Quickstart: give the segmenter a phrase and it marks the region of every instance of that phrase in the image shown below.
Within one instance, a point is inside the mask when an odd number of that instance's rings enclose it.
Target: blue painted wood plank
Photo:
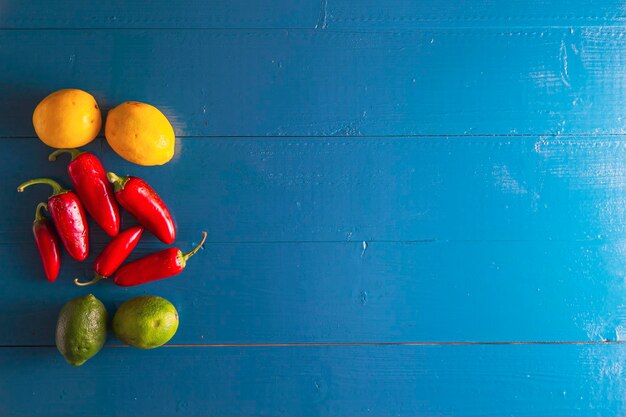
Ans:
[[[516,0],[504,2],[496,2],[488,0],[463,1],[449,0],[440,0],[433,2],[402,0],[379,1],[375,0],[362,0],[357,2],[349,0],[329,0],[327,7],[327,27],[332,29],[343,28],[391,28],[458,27],[464,28],[471,27],[504,26],[508,27],[521,26],[537,26],[622,25],[626,22],[626,14],[623,7],[623,3],[617,0],[605,0],[590,2],[577,1],[567,2],[556,0]]]
[[[3,0],[0,18],[0,28],[156,28],[314,28],[320,17],[320,0],[271,0],[261,1],[233,0],[213,0],[209,1],[195,0],[186,0],[182,2],[174,2],[162,0],[150,1],[137,1],[115,0],[104,2],[82,2],[78,0],[68,0],[56,1],[52,7],[46,0],[31,0],[25,1]]]
[[[0,28],[92,28],[96,27],[117,28],[186,28],[190,27],[211,28],[317,28],[322,29],[355,28],[400,28],[489,26],[504,25],[550,26],[559,25],[622,25],[626,20],[622,2],[615,0],[606,0],[590,2],[565,2],[557,0],[537,0],[498,2],[486,0],[463,2],[448,0],[441,0],[434,2],[421,2],[402,0],[393,0],[382,2],[374,0],[362,0],[358,2],[347,0],[252,1],[196,0],[182,2],[150,1],[137,1],[131,2],[120,0],[87,3],[76,0],[57,1],[53,8],[44,0],[4,0],[0,17]]]
[[[106,348],[79,369],[65,364],[54,348],[0,349],[0,412],[4,415],[85,416],[233,416],[444,416],[621,416],[625,405],[623,364],[626,359],[626,347],[613,345],[595,346],[369,346],[254,348],[165,348],[148,351],[119,348]]]
[[[284,30],[97,30],[74,31],[52,30],[0,31],[0,137],[34,135],[29,116],[39,99],[57,88],[72,86],[92,91],[105,108],[132,99],[151,102],[164,110],[173,121],[178,136],[307,136],[515,134],[626,134],[626,107],[623,102],[626,29],[589,27],[539,28],[488,28],[362,31]]]
[[[123,162],[100,140],[87,148],[101,155],[107,168],[146,177],[171,205],[179,228],[179,246],[191,247],[202,229],[210,232],[210,246],[192,261],[185,276],[128,291],[106,284],[92,289],[111,309],[130,296],[153,293],[171,298],[183,311],[184,323],[176,340],[182,343],[326,342],[341,341],[564,341],[616,339],[623,325],[623,227],[625,142],[619,137],[577,138],[501,137],[467,138],[297,138],[293,139],[190,138],[181,140],[176,159],[164,168],[140,168]],[[61,281],[51,286],[43,281],[30,232],[33,205],[48,196],[45,187],[18,196],[13,187],[36,174],[65,179],[64,164],[46,162],[47,149],[34,139],[6,139],[12,154],[3,154],[0,175],[8,186],[0,188],[1,200],[9,201],[0,220],[0,255],[6,272],[0,327],[8,329],[0,344],[50,344],[56,314],[65,301],[86,292],[71,285],[72,276],[90,276],[91,261],[108,240],[94,227],[92,256],[87,263],[64,268]],[[148,236],[139,254],[164,247]],[[550,315],[552,324],[537,325]]]
[[[458,138],[433,137],[415,138],[187,138],[180,140],[175,159],[164,167],[146,168],[127,163],[113,153],[103,140],[87,148],[99,154],[108,170],[142,176],[154,186],[171,206],[181,235],[194,238],[202,230],[208,230],[210,242],[406,241],[493,240],[622,240],[626,229],[622,219],[626,213],[626,138],[604,135],[600,137],[480,137]],[[3,139],[10,152],[0,156],[0,175],[7,187],[0,187],[0,201],[16,201],[3,207],[4,216],[0,216],[0,242],[28,241],[34,203],[46,198],[49,192],[46,187],[34,188],[23,194],[17,194],[14,187],[33,176],[51,176],[67,183],[66,160],[51,163],[46,160],[50,150],[35,139]],[[103,242],[106,236],[98,232],[93,239]]]
[[[626,258],[624,254],[624,241],[610,243],[546,242],[463,242],[410,244],[394,243],[368,243],[365,251],[361,242],[327,243],[209,244],[190,261],[184,273],[171,279],[132,288],[120,288],[107,281],[87,289],[73,286],[74,276],[92,277],[91,263],[102,245],[94,245],[94,251],[86,263],[78,264],[64,257],[61,276],[55,284],[45,282],[34,244],[0,244],[0,264],[4,265],[0,298],[0,345],[35,345],[52,343],[57,314],[67,300],[92,292],[105,303],[112,315],[123,301],[138,295],[156,295],[169,298],[179,310],[181,325],[172,343],[222,344],[230,343],[391,342],[418,341],[595,341],[624,339],[626,324],[624,308]],[[143,241],[134,256],[141,256],[164,246],[151,241]],[[196,235],[184,234],[178,242],[182,248],[190,248]]]

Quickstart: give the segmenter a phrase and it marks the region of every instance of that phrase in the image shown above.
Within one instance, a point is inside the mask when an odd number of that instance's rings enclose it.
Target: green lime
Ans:
[[[113,331],[120,340],[132,346],[143,349],[149,349],[159,347],[171,339],[177,331],[179,320],[177,311],[173,304],[161,297],[155,296],[142,296],[125,301],[117,311],[113,319]]]
[[[94,295],[90,294],[83,297],[72,299],[64,305],[58,317],[55,340],[57,348],[70,365],[79,366],[98,353],[104,344],[106,338],[107,322],[107,312],[105,307]]]

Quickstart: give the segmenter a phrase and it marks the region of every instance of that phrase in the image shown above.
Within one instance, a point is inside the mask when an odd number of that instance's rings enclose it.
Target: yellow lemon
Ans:
[[[57,148],[74,148],[84,146],[93,140],[100,131],[102,122],[99,108],[93,96],[86,92],[78,89],[62,89],[47,96],[37,106],[33,114],[33,125],[38,136],[46,145]]]
[[[123,158],[131,162],[144,166],[161,165],[170,161],[174,154],[175,140],[174,130],[166,117],[156,107],[143,103],[130,101],[123,103],[109,111],[105,126],[105,136],[111,148]]]

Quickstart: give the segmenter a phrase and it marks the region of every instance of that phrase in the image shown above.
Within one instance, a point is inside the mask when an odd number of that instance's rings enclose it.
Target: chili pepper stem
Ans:
[[[199,244],[190,251],[182,255],[182,260],[186,261],[196,253],[198,252],[205,242],[207,237],[207,232],[202,231],[203,237]]]
[[[93,279],[87,282],[80,282],[78,277],[74,279],[74,284],[78,286],[88,286],[94,284],[103,279],[107,277],[105,277],[96,273]]]
[[[59,155],[65,153],[69,153],[71,156],[71,160],[72,160],[76,159],[79,155],[83,153],[83,152],[77,149],[71,149],[61,148],[63,149],[58,149],[50,154],[48,158],[49,161],[55,161]]]
[[[36,178],[25,182],[19,185],[17,189],[18,192],[22,192],[28,187],[32,185],[39,184],[45,184],[49,185],[53,188],[53,192],[51,197],[67,192],[59,183],[51,179],[47,178]]]
[[[123,189],[126,184],[129,180],[128,176],[123,177],[119,177],[119,176],[112,172],[107,172],[107,178],[109,181],[114,187],[114,191],[117,192]]]
[[[34,221],[36,222],[40,221],[44,219],[44,217],[42,213],[42,209],[48,210],[48,208],[47,204],[42,202],[37,205],[35,213],[35,217]]]

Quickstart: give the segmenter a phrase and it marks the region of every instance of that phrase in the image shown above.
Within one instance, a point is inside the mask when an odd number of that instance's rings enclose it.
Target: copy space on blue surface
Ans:
[[[0,263],[3,267],[0,300],[0,416],[175,416],[361,416],[624,415],[624,341],[626,337],[626,12],[620,1],[508,1],[436,2],[323,0],[98,2],[5,0],[0,6],[0,170]],[[80,368],[69,367],[54,347],[54,325],[62,304],[88,291],[72,284],[74,276],[91,277],[93,258],[109,239],[95,226],[91,231],[92,255],[80,265],[64,257],[61,277],[53,285],[45,281],[30,232],[34,205],[48,196],[43,188],[18,196],[14,187],[34,176],[49,176],[69,185],[64,164],[47,162],[49,150],[35,136],[30,116],[38,102],[53,90],[70,87],[92,92],[105,112],[125,100],[145,101],[159,107],[173,124],[178,138],[175,158],[164,167],[138,167],[119,158],[101,136],[85,148],[98,156],[108,170],[141,176],[156,188],[175,214],[179,248],[190,248],[207,229],[208,242],[180,277],[126,290],[106,281],[89,289],[113,312],[125,299],[147,294],[167,297],[181,314],[179,331],[166,347],[144,352],[123,345],[111,335],[101,353]],[[166,247],[148,235],[133,258]]]

